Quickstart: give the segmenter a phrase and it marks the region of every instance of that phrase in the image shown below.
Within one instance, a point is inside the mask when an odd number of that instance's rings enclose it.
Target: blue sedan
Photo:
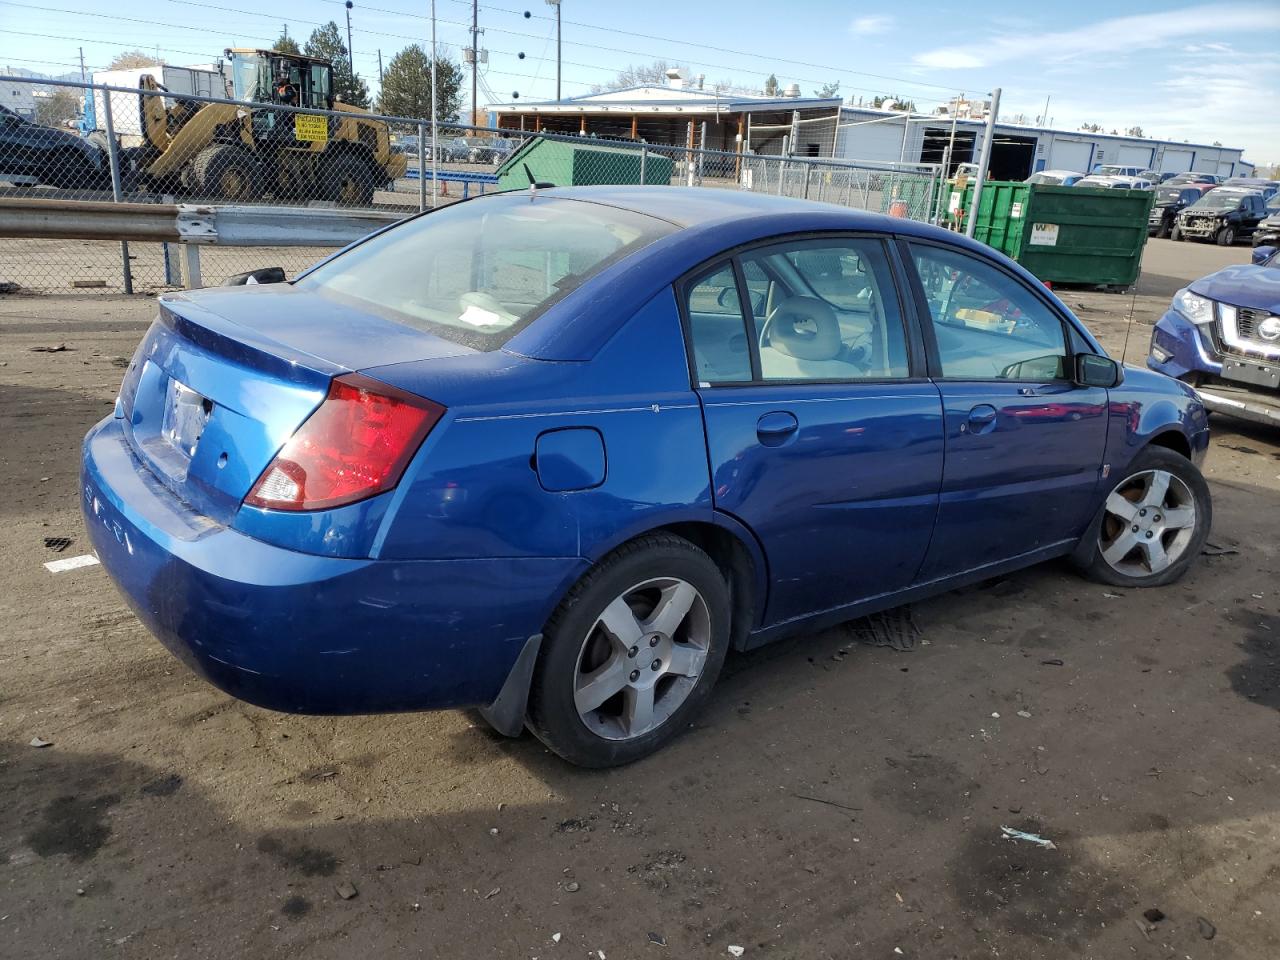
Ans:
[[[496,194],[443,208],[380,232],[326,260],[293,282],[166,295],[128,370],[114,410],[84,440],[82,490],[86,526],[102,563],[143,622],[178,658],[230,694],[279,711],[349,713],[477,706],[499,731],[515,735],[525,726],[570,762],[602,767],[641,758],[675,735],[707,700],[726,655],[1065,555],[1099,581],[1137,587],[1170,583],[1191,565],[1211,527],[1211,499],[1199,469],[1208,441],[1207,413],[1192,389],[1158,373],[1117,365],[1064,305],[1028,273],[990,248],[926,225],[813,203],[730,191],[602,187]]]

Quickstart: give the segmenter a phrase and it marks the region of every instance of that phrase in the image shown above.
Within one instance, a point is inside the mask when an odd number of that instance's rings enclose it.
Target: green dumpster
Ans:
[[[671,158],[649,151],[643,157],[640,147],[613,147],[602,141],[587,140],[582,143],[533,137],[512,153],[496,171],[500,191],[528,187],[532,179],[558,186],[604,184],[638,184],[642,183],[666,185],[671,181],[673,162]]]
[[[1019,262],[1039,279],[1052,283],[1098,285],[1121,288],[1136,282],[1140,270],[1142,252],[1147,239],[1148,214],[1154,201],[1154,191],[1066,187],[1018,182],[989,181],[983,185],[974,236]],[[966,186],[959,208],[967,215],[973,188],[971,184]],[[953,192],[949,206],[954,211],[957,196]]]

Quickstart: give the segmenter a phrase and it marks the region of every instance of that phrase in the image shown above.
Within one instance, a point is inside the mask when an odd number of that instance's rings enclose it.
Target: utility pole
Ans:
[[[346,20],[348,39],[347,51],[349,63],[350,93],[353,96],[356,88],[354,69],[354,54],[352,46],[351,10],[353,6],[352,0],[346,0],[345,6],[346,10]]]
[[[546,3],[554,8],[556,21],[556,38],[557,42],[556,53],[556,99],[558,103],[561,99],[561,0],[546,0]]]
[[[82,83],[86,83],[86,72],[83,51],[83,47],[79,47],[79,56],[80,72]]]
[[[383,83],[383,62],[380,47],[377,51],[378,61],[378,66],[379,86],[381,87]]]
[[[479,57],[478,37],[479,33],[478,22],[478,0],[473,0],[472,7],[471,43],[472,49],[471,120],[472,126],[476,125],[476,119],[478,115],[477,85]]]
[[[966,237],[974,238],[980,199],[984,183],[987,177],[994,138],[994,130],[998,113],[1001,94],[1001,88],[996,88],[992,93],[991,106],[988,113],[985,134],[976,178],[974,184],[974,190],[965,226]]]
[[[435,0],[431,0],[431,139],[432,207],[435,208],[438,197],[438,164],[439,150],[438,127],[437,47],[436,28],[436,9]]]

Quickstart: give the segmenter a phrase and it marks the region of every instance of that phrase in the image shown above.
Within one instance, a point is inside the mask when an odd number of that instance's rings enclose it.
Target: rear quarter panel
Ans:
[[[667,286],[632,315],[589,361],[538,361],[497,352],[445,362],[407,363],[364,372],[447,405],[447,417],[435,430],[398,488],[374,553],[380,558],[423,559],[542,556],[597,558],[636,534],[663,524],[692,520],[711,521],[712,504],[700,406],[690,386],[675,296]],[[569,428],[597,430],[605,448],[604,481],[587,489],[564,491],[545,490],[534,467],[539,435]]]

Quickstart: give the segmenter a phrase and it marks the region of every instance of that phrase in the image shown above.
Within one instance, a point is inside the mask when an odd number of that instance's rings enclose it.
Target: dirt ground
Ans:
[[[1215,499],[1214,550],[1175,587],[1140,592],[1103,588],[1054,563],[914,606],[923,643],[910,653],[853,644],[841,628],[731,659],[708,711],[687,734],[657,756],[619,771],[585,772],[562,764],[531,737],[499,739],[468,712],[324,719],[273,714],[232,700],[189,673],[139,626],[98,566],[51,575],[41,563],[88,552],[77,506],[77,446],[87,427],[108,412],[127,358],[155,310],[147,298],[0,297],[0,873],[0,956],[17,958],[284,957],[596,958],[727,957],[732,945],[757,958],[1267,958],[1280,956],[1280,434],[1217,418],[1207,469]],[[1064,298],[1116,353],[1140,362],[1154,320],[1180,285],[1249,252],[1153,240],[1137,297],[1065,291]],[[1051,838],[1053,849],[1002,839],[1002,825]],[[45,538],[71,538],[60,554]]]

